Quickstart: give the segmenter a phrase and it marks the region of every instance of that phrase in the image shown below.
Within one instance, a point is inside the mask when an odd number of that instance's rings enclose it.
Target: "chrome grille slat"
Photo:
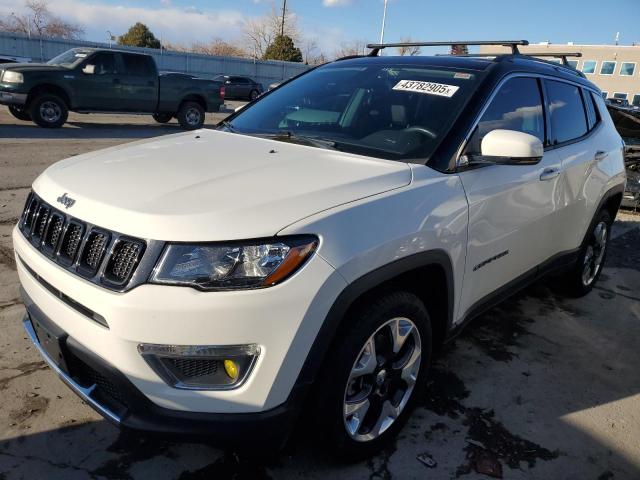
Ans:
[[[28,196],[19,226],[22,233],[34,246],[61,266],[72,272],[110,289],[121,291],[130,283],[145,252],[147,245],[145,241],[125,236],[76,219],[41,200],[35,193],[31,192]],[[138,278],[137,285],[141,282]]]

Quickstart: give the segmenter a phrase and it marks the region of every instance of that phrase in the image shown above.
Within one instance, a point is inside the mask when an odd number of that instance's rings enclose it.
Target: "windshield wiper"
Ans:
[[[295,134],[289,130],[276,133],[260,133],[250,134],[258,137],[291,143],[316,147],[326,149],[337,150],[337,142],[304,135]]]

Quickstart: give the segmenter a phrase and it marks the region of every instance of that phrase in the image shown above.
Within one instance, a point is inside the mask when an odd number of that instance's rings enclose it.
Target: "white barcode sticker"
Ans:
[[[429,82],[409,80],[402,80],[393,87],[393,90],[414,92],[447,97],[452,97],[459,88],[458,86]]]

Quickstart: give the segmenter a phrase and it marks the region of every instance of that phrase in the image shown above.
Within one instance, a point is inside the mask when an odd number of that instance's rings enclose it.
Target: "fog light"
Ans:
[[[260,348],[256,344],[227,346],[189,346],[146,344],[139,344],[138,350],[150,367],[169,385],[175,388],[197,390],[221,390],[237,388],[246,380],[260,352]]]
[[[232,380],[235,380],[238,376],[239,371],[237,365],[234,361],[226,359],[224,361],[224,367],[227,374]]]

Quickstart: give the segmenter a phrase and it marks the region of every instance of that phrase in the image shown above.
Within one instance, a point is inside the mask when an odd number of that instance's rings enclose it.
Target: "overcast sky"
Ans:
[[[426,40],[477,39],[527,39],[533,42],[541,41],[587,43],[613,43],[616,33],[620,32],[621,44],[640,43],[640,0],[493,0],[389,0],[385,40],[396,41],[405,36]],[[131,24],[140,21],[147,24],[156,35],[166,41],[189,44],[195,41],[205,42],[214,37],[232,40],[241,37],[243,23],[246,19],[262,15],[274,5],[281,8],[281,0],[50,0],[50,8],[56,15],[84,25],[86,40],[106,41],[108,29],[116,35],[124,33]],[[383,0],[287,0],[288,8],[295,13],[305,34],[315,38],[322,48],[330,54],[341,42],[353,40],[375,41],[379,40]],[[6,15],[21,8],[22,0],[0,0],[0,13]]]

